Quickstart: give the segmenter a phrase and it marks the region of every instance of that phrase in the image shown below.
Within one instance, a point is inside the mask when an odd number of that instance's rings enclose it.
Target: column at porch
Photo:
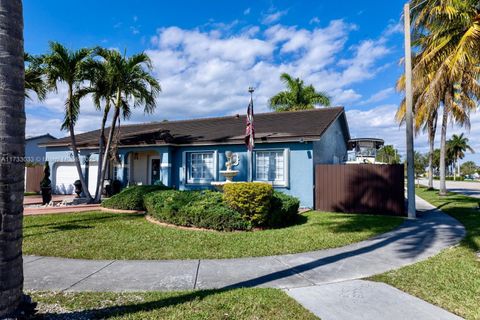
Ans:
[[[119,162],[120,163],[115,166],[114,175],[114,179],[121,181],[121,182],[124,187],[129,185],[130,179],[130,153],[127,151],[121,151],[121,149],[118,153],[119,158]]]
[[[160,155],[161,178],[162,183],[166,186],[172,187],[173,185],[172,172],[172,164],[173,160],[171,152],[172,151],[170,147],[166,147],[168,148],[162,148],[158,151]]]

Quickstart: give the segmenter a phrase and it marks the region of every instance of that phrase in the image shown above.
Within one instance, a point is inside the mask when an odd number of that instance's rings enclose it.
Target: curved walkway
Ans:
[[[98,291],[143,291],[205,289],[262,286],[260,287],[295,288],[362,278],[381,273],[423,260],[460,241],[465,236],[465,229],[457,220],[443,213],[421,199],[417,197],[418,219],[407,221],[398,228],[392,231],[365,241],[339,248],[304,253],[267,257],[213,260],[169,260],[155,261],[82,260],[48,257],[24,256],[25,289],[37,290]]]

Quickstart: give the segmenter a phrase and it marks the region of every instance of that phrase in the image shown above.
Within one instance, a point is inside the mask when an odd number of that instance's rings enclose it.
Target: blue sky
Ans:
[[[153,59],[155,75],[162,85],[163,92],[158,99],[157,112],[148,118],[138,109],[127,123],[233,114],[243,112],[248,101],[248,85],[256,86],[255,107],[258,112],[268,111],[267,99],[283,87],[278,78],[282,71],[300,77],[331,96],[335,104],[346,106],[352,136],[372,136],[382,138],[402,151],[404,143],[404,132],[392,121],[395,110],[401,97],[394,91],[395,80],[402,71],[399,61],[403,53],[403,39],[400,18],[403,1],[344,1],[340,4],[332,1],[150,1],[92,1],[24,0],[25,28],[25,46],[27,51],[35,54],[44,53],[48,48],[48,41],[56,40],[72,48],[88,47],[99,45],[132,53],[146,51]],[[49,132],[57,136],[66,135],[59,130],[65,93],[61,87],[57,94],[51,94],[45,102],[30,101],[27,105],[27,134],[38,134]],[[96,129],[101,119],[87,98],[82,104],[82,113],[77,128],[78,132]],[[470,137],[473,145],[480,151],[480,141],[474,125]],[[426,151],[426,137],[421,135],[415,143],[420,151]],[[477,115],[472,117],[472,122],[480,123],[480,119]],[[459,131],[454,127],[450,127],[450,133]]]

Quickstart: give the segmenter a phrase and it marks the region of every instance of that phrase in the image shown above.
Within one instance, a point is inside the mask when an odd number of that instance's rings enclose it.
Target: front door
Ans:
[[[156,184],[154,183],[160,180],[160,159],[156,158],[152,158],[151,160],[150,167],[150,184]]]

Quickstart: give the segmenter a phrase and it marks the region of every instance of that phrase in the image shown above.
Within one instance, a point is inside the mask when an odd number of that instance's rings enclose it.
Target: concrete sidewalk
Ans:
[[[234,259],[206,260],[126,261],[107,260],[103,261],[69,259],[61,258],[26,256],[24,260],[25,268],[25,288],[37,290],[100,291],[127,291],[176,290],[251,287],[295,288],[362,278],[381,273],[423,260],[460,241],[465,234],[463,226],[456,220],[444,214],[419,198],[416,205],[420,212],[419,219],[406,221],[402,226],[395,230],[365,241],[339,248],[303,253],[278,256]]]
[[[401,320],[408,319],[435,320],[458,320],[462,318],[424,301],[418,298],[412,296],[386,284],[362,280],[351,280],[348,281],[309,287],[286,290],[286,293],[323,320],[354,320],[377,319]]]

